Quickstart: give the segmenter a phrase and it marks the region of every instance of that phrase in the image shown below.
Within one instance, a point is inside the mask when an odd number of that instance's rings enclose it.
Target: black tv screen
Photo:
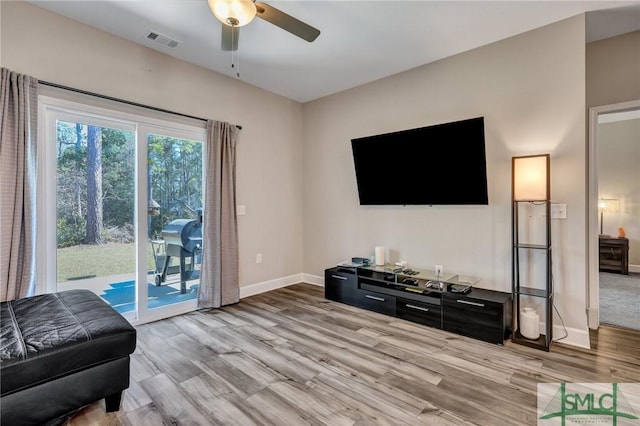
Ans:
[[[360,205],[488,205],[484,127],[484,117],[469,119],[390,133],[351,139]]]

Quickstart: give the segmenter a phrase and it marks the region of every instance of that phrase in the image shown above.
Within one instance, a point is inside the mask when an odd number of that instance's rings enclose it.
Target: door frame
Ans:
[[[588,325],[590,329],[596,329],[600,326],[599,311],[599,246],[598,237],[599,233],[598,194],[598,181],[597,152],[597,137],[598,117],[603,114],[636,110],[640,109],[640,100],[624,102],[594,107],[589,108],[588,167],[588,191],[587,218],[588,228],[587,232],[588,260],[587,265],[588,287],[587,294],[588,306],[587,311]]]

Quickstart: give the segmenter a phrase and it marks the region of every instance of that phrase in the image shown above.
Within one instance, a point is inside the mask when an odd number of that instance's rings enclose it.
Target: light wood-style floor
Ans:
[[[99,425],[333,425],[524,425],[536,425],[536,385],[540,382],[640,382],[640,333],[621,329],[602,327],[591,335],[595,350],[583,350],[556,343],[549,353],[506,342],[504,346],[490,344],[326,300],[321,287],[300,284],[243,299],[238,304],[216,310],[199,311],[138,327],[138,346],[131,360],[131,383],[119,412],[104,414],[104,401],[86,407],[69,422],[70,426]]]

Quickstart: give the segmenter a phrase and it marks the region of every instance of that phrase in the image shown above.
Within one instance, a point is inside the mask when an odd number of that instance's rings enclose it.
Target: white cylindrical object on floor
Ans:
[[[520,314],[520,332],[523,337],[534,340],[538,339],[540,335],[539,328],[539,316],[536,311],[532,308],[523,308]]]
[[[376,246],[375,249],[375,262],[377,266],[384,266],[385,262],[385,248],[382,246]]]

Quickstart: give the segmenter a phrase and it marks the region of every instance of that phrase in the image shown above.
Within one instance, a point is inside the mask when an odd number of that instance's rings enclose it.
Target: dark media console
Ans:
[[[508,293],[471,287],[478,281],[469,280],[457,275],[435,277],[431,271],[415,271],[395,272],[391,269],[373,266],[352,266],[348,265],[325,269],[325,297],[331,300],[385,314],[492,343],[501,344],[511,335],[512,313],[512,294]]]

